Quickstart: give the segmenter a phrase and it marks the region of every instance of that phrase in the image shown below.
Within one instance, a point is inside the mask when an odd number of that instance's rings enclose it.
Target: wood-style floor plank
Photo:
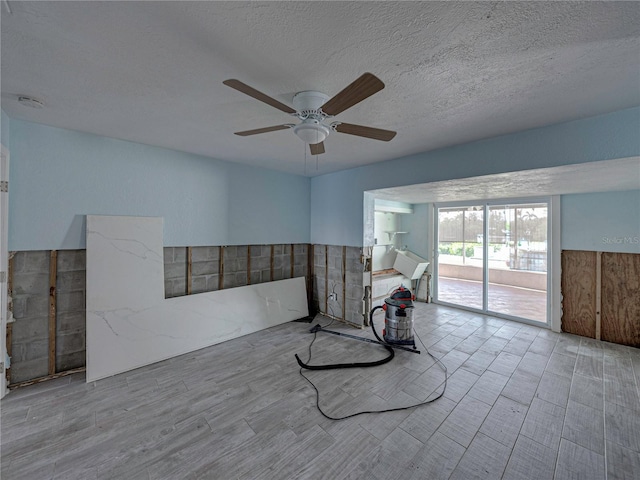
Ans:
[[[605,447],[604,436],[604,417],[601,411],[583,405],[579,403],[570,401],[567,406],[567,410],[562,433],[562,438],[569,440],[574,443],[593,451],[604,456]]]
[[[526,406],[505,397],[500,396],[493,406],[491,410],[480,428],[479,432],[510,448],[514,446],[523,423],[528,409]]]
[[[567,409],[537,398],[532,401],[528,411],[520,433],[545,446],[552,448],[557,449],[559,444],[566,410]]]
[[[640,471],[640,452],[633,451],[612,442],[607,442],[606,446],[607,452],[606,464],[607,472],[607,479],[612,480],[634,479]]]
[[[555,480],[569,480],[577,478],[587,480],[600,480],[605,478],[605,469],[604,456],[574,443],[563,438],[561,441],[558,456],[558,460],[555,475]]]
[[[503,480],[528,480],[534,478],[538,480],[549,480],[553,479],[558,449],[547,447],[523,435],[519,435],[511,455],[503,476]]]
[[[569,396],[571,384],[571,378],[569,378],[552,373],[546,370],[540,380],[535,394],[535,398],[538,398],[554,404],[564,408],[566,406]]]
[[[440,433],[436,432],[425,444],[423,448],[415,455],[408,465],[399,465],[400,474],[396,477],[400,480],[448,479],[462,457],[466,450],[464,447]]]
[[[450,480],[483,480],[493,478],[500,478],[508,462],[511,451],[511,447],[507,447],[482,433],[478,433],[471,444],[462,457],[456,468],[452,473]]]
[[[416,331],[429,350],[446,365],[448,377],[445,395],[431,403],[391,413],[362,415],[339,421],[328,420],[316,408],[316,391],[300,376],[294,353],[306,360],[312,336],[309,323],[292,322],[96,382],[86,383],[82,373],[10,391],[0,407],[1,478],[37,480],[70,479],[94,480],[231,479],[445,479],[451,478],[524,479],[604,478],[605,471],[609,480],[633,478],[640,469],[640,350],[436,305],[417,304],[415,309]],[[320,405],[329,415],[347,415],[361,411],[410,406],[438,395],[444,388],[445,373],[418,341],[421,355],[398,351],[393,361],[380,367],[305,372],[320,390]],[[384,348],[319,333],[312,348],[312,364],[374,360],[385,356]],[[372,339],[369,330],[356,330],[335,322],[330,328]],[[316,320],[326,325],[331,321],[319,316]]]

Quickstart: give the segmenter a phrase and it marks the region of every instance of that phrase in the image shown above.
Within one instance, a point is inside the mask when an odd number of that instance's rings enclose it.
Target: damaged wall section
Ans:
[[[170,298],[187,294],[187,285],[186,281],[187,271],[187,247],[164,247],[163,253],[164,255],[164,272],[165,298]]]
[[[303,276],[308,277],[308,253],[310,246],[306,244],[275,244],[271,245],[247,245],[191,247],[191,257],[187,247],[164,247],[165,298],[180,296],[262,283]]]
[[[86,269],[85,250],[62,250],[57,252],[55,268],[56,274],[54,291],[50,288],[49,279],[51,255],[49,251],[34,251],[16,252],[12,259],[11,279],[12,310],[14,321],[11,327],[11,357],[10,382],[13,384],[46,376],[52,370],[59,372],[85,366],[86,323],[85,318]],[[54,366],[49,364],[50,358],[49,325],[50,327],[49,304],[50,295],[55,295],[55,347]]]
[[[313,308],[322,313],[360,327],[367,324],[368,303],[365,298],[364,273],[367,264],[362,248],[330,245],[313,245]]]
[[[11,327],[11,361],[10,374],[12,383],[45,376],[48,372],[48,324],[49,302],[49,251],[28,251],[15,253],[12,259],[12,290],[11,294],[14,321]]]
[[[62,250],[57,252],[56,309],[56,371],[60,372],[85,366],[86,326],[86,250]]]
[[[366,324],[363,279],[364,268],[362,248],[303,244],[276,244],[268,245],[164,247],[165,298],[187,295],[190,288],[192,294],[303,276],[306,277],[311,315],[319,311],[359,327]],[[14,321],[8,331],[12,361],[9,381],[10,385],[46,377],[55,370],[55,374],[86,366],[86,250],[61,250],[52,252],[44,250],[15,252],[11,261],[10,280]],[[51,258],[55,258],[55,288],[51,289],[50,265]],[[55,351],[51,347],[49,334],[52,324],[55,328]],[[325,294],[327,284],[336,295],[329,300]],[[54,303],[53,315],[50,306],[51,297]],[[50,359],[56,359],[53,367]]]

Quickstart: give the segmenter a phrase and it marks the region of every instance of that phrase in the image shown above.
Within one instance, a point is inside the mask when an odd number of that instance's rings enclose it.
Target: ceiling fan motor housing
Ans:
[[[293,98],[293,104],[296,111],[296,115],[303,122],[293,127],[294,133],[304,142],[308,144],[318,144],[324,141],[330,132],[330,128],[322,123],[326,116],[319,108],[326,103],[329,97],[321,92],[311,91],[304,91],[296,94]]]
[[[328,101],[329,97],[321,92],[313,91],[304,91],[296,94],[293,98],[293,105],[295,110],[300,113],[307,112],[315,113],[319,111],[320,107]]]

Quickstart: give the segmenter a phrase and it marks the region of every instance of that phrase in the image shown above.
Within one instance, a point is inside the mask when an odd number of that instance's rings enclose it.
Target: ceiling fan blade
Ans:
[[[384,83],[374,75],[370,73],[365,73],[329,100],[321,107],[322,111],[329,115],[336,115],[353,106],[381,90],[385,87]]]
[[[297,112],[294,109],[274,99],[236,79],[230,79],[223,82],[226,85],[254,98],[261,101],[286,113],[292,114]]]
[[[317,144],[310,144],[310,151],[312,155],[317,155],[325,153],[324,143],[322,142],[321,142]]]
[[[396,136],[396,132],[382,129],[346,123],[340,123],[336,125],[335,130],[338,132],[352,135],[374,139],[384,141],[389,141]]]
[[[275,126],[267,127],[252,130],[237,132],[235,132],[236,135],[243,136],[247,136],[276,131],[290,128],[290,125],[279,125]]]

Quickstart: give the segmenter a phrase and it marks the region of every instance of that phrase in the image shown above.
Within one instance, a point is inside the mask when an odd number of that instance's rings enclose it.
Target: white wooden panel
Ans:
[[[162,218],[89,215],[87,219],[87,382],[97,380],[280,324],[308,315],[306,288],[304,277],[168,299],[164,298],[162,225]]]

